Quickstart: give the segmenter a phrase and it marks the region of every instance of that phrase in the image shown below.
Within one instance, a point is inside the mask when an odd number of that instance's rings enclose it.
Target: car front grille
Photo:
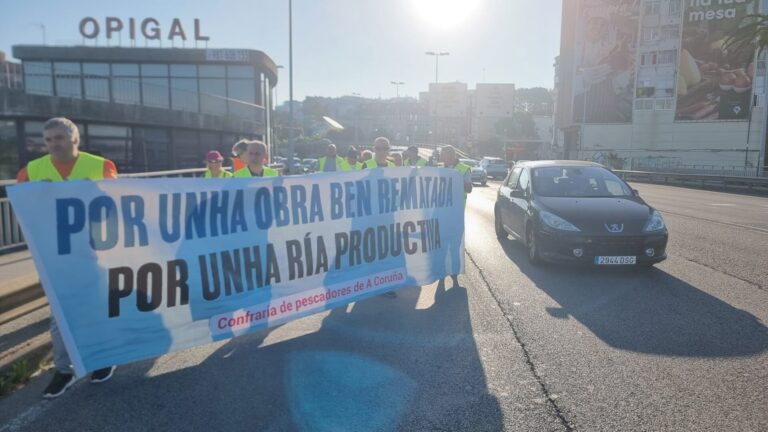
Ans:
[[[644,239],[643,237],[616,237],[612,238],[605,238],[593,239],[588,248],[590,255],[638,255],[643,253]]]

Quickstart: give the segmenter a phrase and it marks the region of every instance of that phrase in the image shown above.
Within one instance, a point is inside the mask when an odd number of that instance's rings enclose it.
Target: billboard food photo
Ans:
[[[754,62],[755,47],[751,45],[743,48],[724,48],[725,41],[740,25],[744,17],[754,12],[753,0],[735,0],[727,2],[723,0],[686,0],[683,15],[683,30],[677,80],[677,99],[676,121],[746,120],[749,116],[754,70]]]

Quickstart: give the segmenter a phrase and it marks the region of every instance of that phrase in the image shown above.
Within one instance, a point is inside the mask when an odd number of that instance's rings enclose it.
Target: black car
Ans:
[[[569,262],[600,265],[652,265],[666,259],[667,229],[660,213],[643,201],[629,185],[605,167],[596,163],[576,161],[535,161],[517,164],[507,177],[499,190],[495,207],[495,231],[500,240],[510,234],[526,245],[530,262],[534,264],[542,262]]]

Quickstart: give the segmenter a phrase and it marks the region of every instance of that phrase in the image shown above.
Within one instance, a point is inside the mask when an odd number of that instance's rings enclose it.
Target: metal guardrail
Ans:
[[[1,195],[0,202],[0,253],[20,248],[26,245],[20,226],[5,192],[5,188],[16,184],[16,180],[0,180]],[[149,178],[172,177],[197,177],[201,175],[205,172],[205,168],[196,168],[192,169],[186,169],[152,172],[124,174],[120,174],[118,178]]]
[[[708,188],[723,189],[733,191],[768,193],[768,177],[723,176],[719,175],[703,174],[672,173],[666,172],[634,171],[616,170],[614,172],[626,181],[633,181],[671,185],[690,186],[702,188]]]
[[[705,175],[728,176],[735,177],[768,177],[768,167],[745,167],[744,165],[734,166],[698,165],[661,165],[659,166],[635,166],[632,171],[669,173]]]

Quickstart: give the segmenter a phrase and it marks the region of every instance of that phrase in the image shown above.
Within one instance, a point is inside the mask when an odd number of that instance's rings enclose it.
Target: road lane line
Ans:
[[[700,220],[718,224],[741,228],[762,233],[768,234],[768,229],[765,229],[741,224],[719,221],[681,213],[670,211],[658,207],[654,207],[663,213]]]

